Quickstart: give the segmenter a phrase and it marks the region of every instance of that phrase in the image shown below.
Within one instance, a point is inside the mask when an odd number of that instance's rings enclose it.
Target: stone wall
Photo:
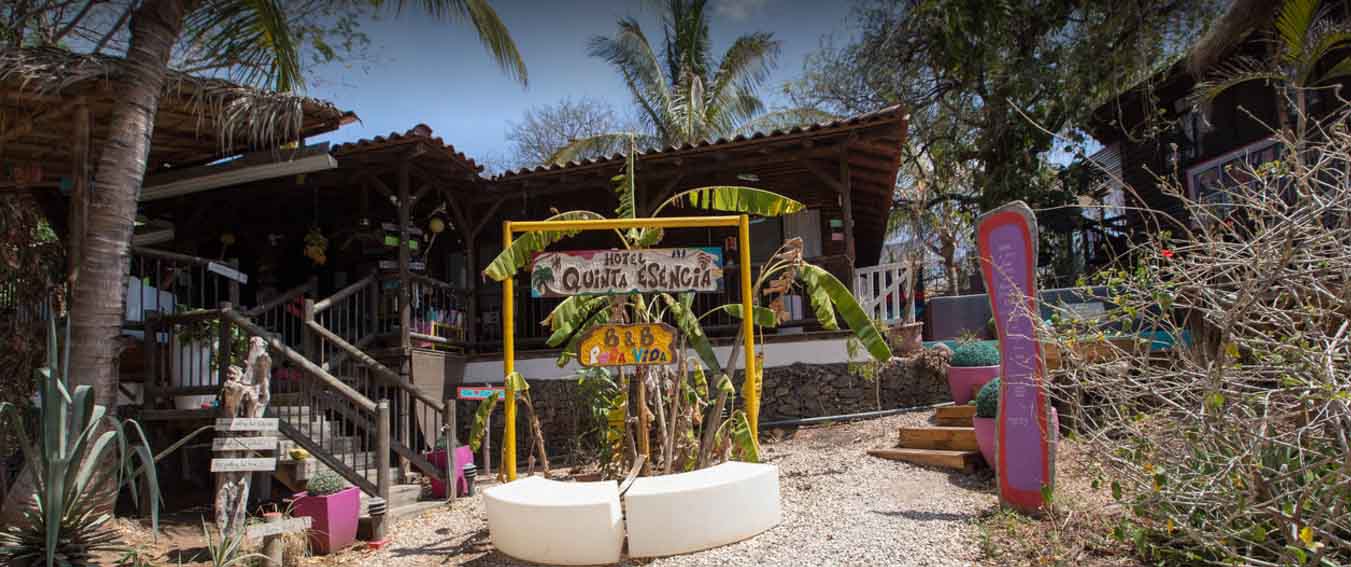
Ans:
[[[898,358],[878,369],[876,383],[850,371],[847,364],[799,364],[765,369],[762,391],[761,421],[765,422],[876,411],[880,409],[890,409],[937,403],[950,400],[946,379],[947,363],[945,356],[930,352],[912,357]],[[583,406],[576,380],[537,380],[530,383],[531,396],[544,433],[546,449],[552,460],[568,461],[565,457],[593,444],[579,442],[587,432],[589,410]],[[517,437],[519,466],[526,466],[527,443],[530,438],[526,411],[523,404],[518,406]],[[461,401],[456,404],[460,436],[468,435],[478,401]],[[493,414],[492,435],[494,471],[498,465],[504,420],[504,413],[500,404]],[[741,378],[739,374],[734,381],[739,393]]]

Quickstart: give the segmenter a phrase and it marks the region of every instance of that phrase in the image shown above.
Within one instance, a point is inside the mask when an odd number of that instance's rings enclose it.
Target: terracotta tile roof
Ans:
[[[762,140],[772,138],[782,138],[803,134],[834,130],[845,131],[891,121],[904,120],[905,114],[900,104],[846,118],[770,131],[739,135],[729,138],[724,137],[711,140],[640,150],[637,156],[644,157],[695,150],[715,150],[745,142]],[[494,179],[508,179],[518,176],[607,163],[623,160],[625,156],[619,152],[609,156],[576,160],[563,164],[550,164],[505,171]]]
[[[338,145],[333,148],[332,154],[336,156],[349,155],[419,142],[429,144],[432,149],[441,153],[477,173],[483,171],[483,166],[479,164],[462,152],[456,151],[453,145],[446,143],[440,136],[434,136],[431,128],[425,124],[419,124],[403,133],[393,132],[386,136],[381,136]]]

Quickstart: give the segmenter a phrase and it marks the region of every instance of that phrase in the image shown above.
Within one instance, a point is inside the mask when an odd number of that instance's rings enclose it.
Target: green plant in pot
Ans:
[[[326,554],[348,547],[355,541],[360,510],[360,493],[358,488],[350,485],[338,475],[328,470],[317,474],[308,481],[306,492],[299,495],[293,501],[293,516],[298,517],[312,517],[312,523],[309,533],[311,549],[317,554]]]
[[[958,345],[951,356],[948,374],[949,387],[954,402],[960,405],[968,403],[979,389],[999,374],[1000,354],[993,341],[970,341]]]

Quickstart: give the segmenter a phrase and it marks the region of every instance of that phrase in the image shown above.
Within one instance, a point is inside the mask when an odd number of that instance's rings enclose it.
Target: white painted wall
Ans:
[[[798,363],[821,364],[849,362],[845,338],[822,338],[797,341],[768,343],[757,347],[763,352],[767,367],[787,366]],[[546,357],[525,358],[517,357],[514,368],[528,380],[574,380],[581,367],[573,360],[561,369],[556,364],[556,354]],[[469,362],[466,366],[464,384],[501,383],[505,374],[502,360]],[[725,361],[730,353],[731,345],[713,348],[719,359]],[[687,356],[696,356],[691,350]],[[740,362],[738,368],[745,367]]]

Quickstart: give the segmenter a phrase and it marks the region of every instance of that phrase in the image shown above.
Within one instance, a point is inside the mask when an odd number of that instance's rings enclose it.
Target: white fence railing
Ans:
[[[889,263],[855,270],[855,278],[854,293],[860,305],[870,317],[889,325],[900,322],[904,318],[907,299],[904,295],[908,266],[902,263]]]

